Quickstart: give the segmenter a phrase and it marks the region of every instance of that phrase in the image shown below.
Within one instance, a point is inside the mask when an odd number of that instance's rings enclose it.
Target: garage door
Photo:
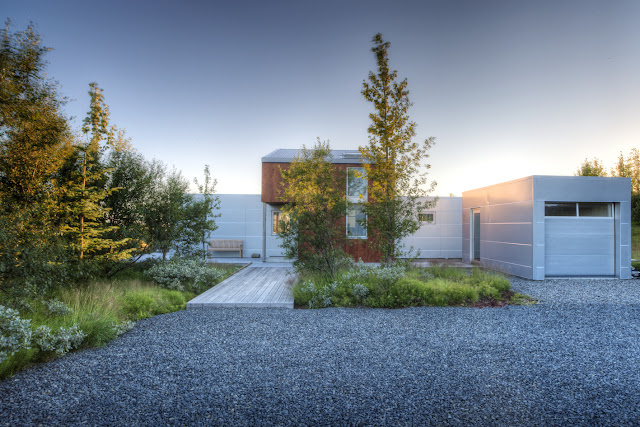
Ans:
[[[615,240],[613,210],[613,203],[593,203],[547,202],[545,206],[545,276],[613,276],[615,272]]]

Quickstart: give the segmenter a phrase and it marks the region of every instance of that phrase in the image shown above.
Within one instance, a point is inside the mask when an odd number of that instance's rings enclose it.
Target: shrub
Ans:
[[[64,355],[72,349],[79,347],[86,336],[78,327],[75,324],[69,328],[60,327],[59,331],[53,332],[48,326],[44,325],[37,328],[33,334],[34,342],[37,344],[41,351],[55,351],[57,355]]]
[[[197,292],[200,285],[207,285],[212,286],[219,282],[222,277],[226,276],[224,272],[216,268],[208,267],[205,261],[199,259],[187,258],[177,258],[160,264],[157,264],[147,270],[146,275],[159,285],[168,289]]]
[[[51,299],[47,301],[42,301],[45,306],[50,314],[58,316],[62,316],[71,315],[74,311],[68,305],[61,301],[55,299]]]
[[[30,326],[30,320],[20,318],[19,313],[15,310],[0,305],[0,363],[5,359],[20,350],[25,349],[29,349],[31,345],[32,333]]]

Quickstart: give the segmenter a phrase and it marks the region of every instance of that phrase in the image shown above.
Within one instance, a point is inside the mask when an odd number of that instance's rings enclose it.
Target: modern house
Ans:
[[[452,258],[474,263],[521,277],[536,280],[558,276],[602,276],[630,278],[630,178],[532,176],[466,192],[460,197],[439,197],[435,206],[420,213],[421,225],[418,231],[400,242],[421,252],[419,258]],[[299,150],[280,149],[262,157],[262,192],[258,195],[219,195],[221,203],[221,217],[215,220],[219,227],[210,237],[217,239],[242,239],[246,257],[253,256],[264,262],[279,261],[285,258],[277,232],[284,202],[279,196],[282,181],[279,168],[286,168]],[[356,202],[367,193],[366,180],[349,173],[353,169],[362,172],[363,162],[357,150],[332,150],[333,162],[337,171],[347,174],[346,195],[352,202],[345,218],[345,233],[357,242],[348,250],[354,258],[377,262],[378,254],[371,250],[365,229],[357,224],[362,214]],[[231,255],[227,251],[214,256]]]

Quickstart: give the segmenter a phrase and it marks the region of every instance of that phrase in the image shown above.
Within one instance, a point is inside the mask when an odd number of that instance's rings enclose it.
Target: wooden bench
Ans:
[[[226,252],[233,251],[231,252],[240,251],[240,258],[242,258],[243,248],[243,240],[225,239],[211,239],[208,246],[207,253],[220,251],[222,252]]]

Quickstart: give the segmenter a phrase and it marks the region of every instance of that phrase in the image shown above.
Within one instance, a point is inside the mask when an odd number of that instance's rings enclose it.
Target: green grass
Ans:
[[[517,294],[511,291],[510,282],[502,275],[475,268],[470,273],[464,269],[437,266],[426,269],[421,268],[397,269],[378,269],[358,267],[354,270],[342,271],[333,281],[329,277],[316,274],[302,276],[292,289],[295,303],[297,307],[319,308],[328,306],[397,308],[419,306],[498,306],[506,304],[529,304],[536,301],[525,295]]]
[[[82,344],[82,348],[86,348],[103,346],[117,336],[115,325],[119,325],[129,321],[136,321],[153,316],[177,311],[185,309],[187,302],[196,295],[191,292],[164,289],[144,278],[142,272],[132,270],[115,275],[113,279],[95,281],[85,286],[59,289],[53,291],[43,299],[55,298],[67,304],[74,312],[63,316],[50,314],[45,305],[39,300],[30,301],[33,308],[31,313],[21,312],[21,318],[31,319],[32,330],[42,325],[48,325],[53,331],[63,327],[68,328],[75,324],[87,335]],[[43,352],[33,349],[19,351],[0,364],[0,379],[4,379],[33,364],[48,361],[56,356],[50,352]],[[215,267],[224,270],[226,278],[240,267],[232,264],[214,264]],[[206,291],[213,284],[203,284],[198,292]]]
[[[640,260],[640,223],[632,223],[631,230],[631,258]],[[632,263],[635,268],[640,270],[640,262]]]

